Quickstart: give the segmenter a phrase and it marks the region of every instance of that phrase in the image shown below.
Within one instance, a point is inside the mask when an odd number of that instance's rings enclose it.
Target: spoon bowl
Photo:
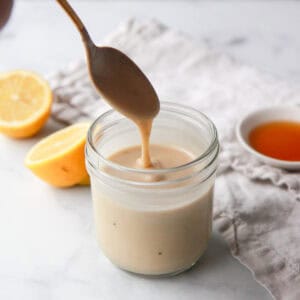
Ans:
[[[106,100],[112,106],[121,113],[131,119],[136,119],[138,115],[138,119],[151,119],[155,117],[159,111],[159,101],[155,91],[148,79],[140,69],[130,58],[120,51],[114,48],[108,47],[99,47],[92,45],[94,46],[88,46],[87,50],[90,76],[94,85],[99,92]]]

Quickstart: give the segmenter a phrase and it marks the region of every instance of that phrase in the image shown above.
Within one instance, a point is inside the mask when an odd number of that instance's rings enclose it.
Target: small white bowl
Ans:
[[[289,121],[300,122],[300,106],[276,106],[274,107],[264,108],[253,112],[244,117],[236,126],[236,132],[237,138],[241,145],[249,152],[254,155],[260,160],[270,165],[288,170],[300,170],[300,161],[288,161],[272,158],[268,156],[262,154],[255,150],[249,143],[248,137],[251,130],[258,126],[258,125],[272,121]]]

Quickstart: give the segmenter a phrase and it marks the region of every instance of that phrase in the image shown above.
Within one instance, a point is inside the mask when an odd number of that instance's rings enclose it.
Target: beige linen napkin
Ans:
[[[119,48],[135,60],[149,77],[157,91],[161,100],[180,102],[199,109],[213,119],[218,129],[222,147],[220,158],[219,176],[217,180],[214,213],[215,224],[230,247],[232,254],[252,271],[257,281],[266,287],[276,299],[300,299],[300,174],[288,172],[265,165],[243,151],[236,141],[233,128],[239,118],[244,114],[259,107],[285,103],[294,104],[300,103],[300,89],[278,80],[251,67],[239,63],[227,56],[209,49],[207,45],[195,42],[182,34],[177,33],[154,21],[141,23],[131,19],[107,39],[104,44]],[[53,118],[68,124],[85,119],[93,119],[103,110],[107,108],[90,84],[85,65],[83,61],[50,76],[51,84],[55,91],[56,99],[53,109]]]

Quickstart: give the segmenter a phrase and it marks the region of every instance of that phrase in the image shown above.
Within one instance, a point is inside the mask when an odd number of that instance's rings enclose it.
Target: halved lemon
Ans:
[[[79,185],[85,186],[89,186],[90,184],[90,177],[88,176],[86,177],[82,180],[79,182]]]
[[[12,71],[14,72],[5,73],[0,75],[0,132],[9,136],[17,138],[23,138],[31,136],[38,132],[47,120],[50,114],[53,97],[51,89],[47,82],[37,75],[31,72],[25,71]]]
[[[54,133],[37,143],[28,153],[25,159],[25,165],[38,177],[51,185],[59,187],[67,187],[75,185],[87,180],[88,176],[85,166],[85,159],[84,150],[89,123],[79,123],[67,127]]]

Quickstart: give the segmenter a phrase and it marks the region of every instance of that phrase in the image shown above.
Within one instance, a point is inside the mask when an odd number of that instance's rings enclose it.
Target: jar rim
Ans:
[[[107,118],[117,111],[110,109],[102,114],[93,122],[88,131],[87,138],[87,144],[93,153],[103,164],[117,171],[133,173],[147,175],[160,175],[175,172],[182,171],[186,169],[191,168],[200,163],[208,157],[215,149],[219,147],[217,130],[213,122],[203,113],[191,107],[181,104],[173,103],[175,102],[161,101],[161,110],[168,112],[179,113],[183,116],[187,116],[190,117],[190,113],[196,116],[205,120],[212,132],[212,138],[209,144],[203,153],[196,157],[191,161],[185,164],[170,168],[158,169],[140,169],[127,167],[116,163],[106,158],[98,151],[94,145],[93,140],[93,133],[97,125],[101,124],[101,120],[103,120]]]

